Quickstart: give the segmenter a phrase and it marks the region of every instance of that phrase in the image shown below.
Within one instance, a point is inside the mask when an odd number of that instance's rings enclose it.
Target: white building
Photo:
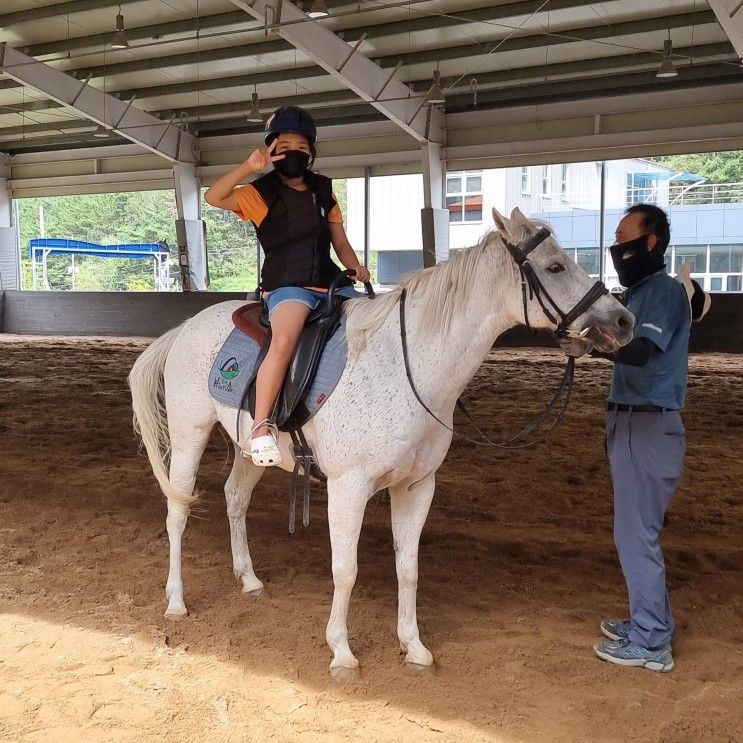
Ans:
[[[455,172],[447,174],[446,204],[450,211],[450,251],[476,244],[482,235],[492,227],[492,208],[508,214],[517,205],[527,216],[534,215],[549,220],[553,213],[595,212],[600,207],[601,163],[583,163]],[[372,177],[370,184],[370,250],[378,253],[379,283],[394,283],[400,274],[421,267],[420,211],[423,206],[423,185],[421,175]],[[634,159],[606,163],[606,205],[619,207],[626,203],[628,184],[632,184],[635,173],[669,173],[667,169],[644,160]],[[364,243],[364,179],[348,179],[347,231],[352,244],[358,246]],[[598,235],[592,233],[594,247],[598,247]],[[587,219],[592,228],[596,218],[592,216]],[[660,204],[668,201],[658,194]]]
[[[648,160],[637,158],[604,162],[604,237],[600,240],[602,162],[545,165],[503,169],[454,172],[447,174],[446,204],[450,211],[450,251],[476,244],[492,224],[492,207],[508,215],[517,205],[526,215],[549,222],[562,246],[593,276],[599,277],[599,245],[607,249],[614,241],[613,232],[625,208],[633,203],[652,202],[669,209],[672,217],[672,244],[669,250],[669,269],[681,262],[693,262],[693,274],[711,291],[741,291],[743,280],[743,230],[740,225],[743,203],[714,203],[714,197],[706,198],[698,185],[704,180],[690,174],[679,174]],[[375,177],[370,180],[369,249],[377,254],[378,277],[381,284],[394,284],[401,274],[422,267],[420,211],[423,206],[423,187],[421,175]],[[353,246],[364,244],[364,179],[348,180],[347,229]],[[611,288],[619,284],[607,254],[604,279]],[[701,195],[690,207],[689,194]]]

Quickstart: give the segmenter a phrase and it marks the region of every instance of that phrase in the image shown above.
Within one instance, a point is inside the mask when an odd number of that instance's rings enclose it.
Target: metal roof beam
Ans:
[[[593,59],[589,62],[583,60],[478,73],[478,99],[483,103],[488,86],[513,86],[536,81],[542,82],[546,78],[554,83],[565,82],[559,78],[578,76],[578,80],[593,80],[594,89],[603,77],[596,79],[596,75],[603,72],[611,74],[627,68],[633,68],[626,74],[642,74],[642,68],[654,70],[658,63],[658,52],[639,52],[632,54]],[[260,72],[260,81],[256,75],[239,76],[203,81],[199,86],[189,83],[160,86],[117,93],[121,97],[127,98],[134,94],[140,99],[154,96],[247,86],[266,81]],[[719,43],[677,48],[674,53],[683,77],[687,70],[695,69],[718,58],[722,61],[734,60],[734,52],[726,41]],[[344,89],[302,95],[291,98],[296,104],[310,108],[359,100],[351,90]],[[243,113],[248,103],[241,101],[208,105],[179,107],[178,111],[194,116],[205,117]],[[0,115],[33,111],[52,110],[60,105],[50,101],[28,101],[14,106],[0,107]],[[442,77],[442,85],[450,91],[452,101],[457,100],[457,91],[469,91],[470,79],[462,79],[456,87],[450,87],[455,81]],[[286,98],[261,98],[260,106],[268,111],[285,103]],[[430,81],[415,80],[407,82],[411,88],[418,89]],[[152,115],[167,116],[171,111],[167,109],[150,109]],[[694,59],[695,65],[686,67],[681,61],[686,57]],[[285,79],[285,73],[266,73],[279,79]],[[13,127],[13,131],[35,131],[27,126],[25,128]],[[40,125],[41,130],[56,128],[55,124]],[[665,88],[669,84],[656,81],[659,86]],[[0,129],[0,136],[9,129]]]
[[[720,25],[727,35],[739,58],[743,60],[743,3],[739,0],[709,0],[709,4],[715,14]]]
[[[192,162],[197,162],[196,140],[192,135],[131,105],[131,101],[124,102],[89,85],[87,80],[82,82],[8,46],[4,42],[0,44],[0,70],[6,76],[36,90],[80,114],[91,121],[104,126],[172,162]]]
[[[535,12],[542,2],[529,0],[461,11],[451,15],[433,14],[414,17],[399,21],[349,28],[336,28],[334,32],[343,34],[345,41],[355,41],[366,31],[368,39],[462,25],[467,23],[496,21]],[[199,30],[200,35],[210,29],[217,29],[246,22],[243,10],[235,11],[135,27],[127,24],[127,37],[131,42]],[[35,57],[97,46],[109,40],[111,31],[52,42],[44,42],[29,46],[27,53]],[[583,0],[552,0],[549,7],[551,12],[585,5]],[[325,3],[331,11],[347,5],[359,6],[346,0],[329,0]],[[282,40],[276,40],[281,49],[292,49],[291,45]],[[409,0],[404,6],[420,4],[431,0]],[[368,9],[374,11],[383,10],[385,6],[373,5]],[[614,0],[599,0],[596,4],[603,4]],[[391,2],[391,6],[401,6],[399,2]],[[3,16],[0,16],[0,28],[2,24]],[[257,24],[253,24],[249,30],[253,30]]]
[[[660,52],[637,52],[632,54],[578,61],[499,70],[494,72],[477,72],[477,84],[500,83],[529,78],[539,75],[543,78],[547,76],[614,69],[620,67],[630,67],[637,68],[659,64]],[[321,75],[320,70],[315,66],[299,68],[295,70],[280,70],[205,80],[198,82],[177,83],[116,92],[123,98],[135,94],[139,100],[161,96],[204,92],[239,87],[250,87],[261,84],[286,81],[287,75],[291,73],[291,79],[304,79]],[[678,48],[674,50],[674,61],[683,70],[684,56],[699,62],[708,57],[722,57],[733,58],[733,51],[725,41],[721,43]],[[430,79],[408,80],[408,86],[415,90],[430,84]],[[460,80],[460,87],[470,88],[470,76]],[[446,88],[456,80],[447,80],[446,76],[442,74],[442,84]],[[318,96],[335,97],[334,91],[326,91]],[[381,66],[389,68],[390,59],[384,58]]]
[[[0,27],[5,28],[22,23],[75,14],[109,7],[115,12],[119,4],[123,7],[142,0],[117,0],[113,2],[109,0],[72,0],[51,5],[39,6],[24,10],[0,14]],[[113,33],[112,29],[109,35]]]
[[[540,98],[551,91],[561,96],[600,90],[655,87],[661,92],[671,89],[687,88],[693,84],[709,84],[741,76],[737,66],[709,62],[704,64],[705,58],[726,54],[731,51],[726,43],[677,48],[676,52],[681,58],[694,52],[696,65],[679,68],[682,73],[677,80],[661,82],[654,77],[658,57],[653,53],[603,58],[591,63],[590,73],[585,61],[559,63],[547,66],[537,66],[477,74],[479,109],[499,107],[513,100],[515,87],[519,89],[519,99]],[[351,90],[338,90],[294,96],[292,102],[309,109],[317,119],[335,116],[357,116],[371,111]],[[177,108],[180,112],[202,120],[194,124],[201,133],[222,127],[252,129],[244,121],[245,103],[239,102]],[[79,120],[0,128],[0,138],[21,134],[30,135],[52,131],[68,131],[82,128]],[[451,112],[472,109],[473,97],[467,80],[450,90],[447,96],[447,110]],[[23,110],[51,109],[50,103],[32,101],[23,106],[9,107],[5,113],[19,113]],[[260,105],[268,111],[286,102],[286,98],[265,98]],[[628,64],[643,65],[645,70],[626,70]],[[160,117],[168,114],[168,110],[150,111]],[[583,70],[585,77],[572,78]],[[329,105],[339,106],[330,112]],[[442,85],[446,86],[446,79],[442,79]],[[414,81],[415,86],[424,81]]]
[[[717,23],[714,13],[710,9],[662,17],[655,17],[607,25],[603,23],[571,29],[565,29],[548,37],[550,47],[584,40],[596,40],[674,28],[695,27],[708,23]],[[271,40],[229,47],[161,56],[157,60],[157,69],[163,69],[196,63],[203,63],[270,54],[291,49],[291,45],[282,40]],[[416,51],[412,63],[433,62],[481,55],[491,50],[494,44],[489,42]],[[145,59],[75,69],[75,74],[81,78],[90,74],[94,78],[126,73],[152,70],[153,60]],[[318,67],[313,65],[289,70],[265,72],[254,76],[248,84],[259,84],[284,79],[289,73],[294,80],[320,75]],[[545,43],[545,33],[511,37],[499,45],[498,52],[502,53],[542,47]],[[375,36],[375,26],[345,29],[343,36],[346,41],[356,41],[366,31],[368,39]],[[393,67],[406,54],[398,52],[390,55],[376,57],[381,67]],[[170,93],[196,89],[194,81],[187,83],[173,84]],[[496,19],[495,11],[508,5],[476,11],[480,14],[487,12]],[[14,84],[6,82],[0,88],[12,88]],[[165,95],[169,86],[161,86]],[[133,91],[119,91],[126,95]],[[380,24],[386,28],[391,24]],[[204,85],[210,81],[200,81]],[[662,57],[659,49],[657,56]],[[574,2],[578,6],[584,3]]]
[[[246,17],[242,10],[227,12],[188,18],[141,26],[133,26],[127,23],[126,33],[129,41],[151,40],[172,35],[198,31],[201,36],[207,31],[245,23]],[[36,57],[59,53],[67,53],[76,50],[99,46],[109,40],[112,32],[104,32],[50,42],[42,42],[28,47],[27,54]],[[358,7],[358,3],[347,0],[326,0],[326,4],[331,11],[348,6]],[[412,29],[429,27],[420,22],[431,20],[424,16],[406,22],[406,33],[408,24],[412,24]],[[406,0],[404,6],[420,4],[431,0]],[[385,6],[375,5],[368,8],[373,11],[383,10]],[[559,0],[573,5],[581,4],[579,0]],[[281,49],[291,49],[291,45],[281,40]],[[389,2],[392,7],[404,5],[400,2]],[[258,25],[251,20],[251,28],[245,30],[252,30]],[[0,28],[4,25],[0,15]],[[356,28],[351,33],[361,33]],[[433,19],[442,18],[436,14]],[[110,4],[113,9],[117,3]],[[600,0],[605,3],[611,0]]]
[[[437,107],[426,105],[423,96],[416,93],[358,51],[358,43],[352,47],[322,25],[309,17],[287,0],[283,2],[276,0],[278,9],[266,0],[231,0],[231,2],[257,20],[268,19],[273,12],[273,22],[282,36],[336,79],[421,142],[433,141],[441,144],[444,140],[444,115]]]

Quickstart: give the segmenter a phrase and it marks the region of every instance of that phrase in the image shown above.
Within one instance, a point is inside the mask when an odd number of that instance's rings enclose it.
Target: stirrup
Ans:
[[[276,425],[268,419],[263,420],[254,424],[251,429],[250,448],[250,455],[255,465],[264,467],[280,465],[282,462],[282,456],[278,447],[277,441],[278,437],[278,430]],[[267,435],[259,436],[254,438],[252,435],[256,429],[264,425],[268,426],[269,432]]]

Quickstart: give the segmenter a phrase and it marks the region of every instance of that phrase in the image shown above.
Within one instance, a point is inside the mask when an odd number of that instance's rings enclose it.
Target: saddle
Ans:
[[[324,348],[340,323],[343,298],[330,295],[326,301],[309,315],[291,361],[274,409],[274,420],[279,430],[287,432],[301,428],[312,415],[303,401],[314,379]],[[255,392],[257,373],[270,345],[271,333],[265,305],[260,302],[252,302],[237,309],[232,315],[233,325],[258,343],[260,350],[241,401],[253,417],[255,412]]]
[[[301,428],[313,414],[305,403],[305,398],[315,378],[322,355],[326,345],[340,324],[343,302],[347,298],[336,295],[336,289],[344,276],[352,275],[354,271],[346,271],[339,274],[329,288],[327,299],[308,316],[274,408],[274,420],[279,430],[290,433],[293,444],[294,470],[292,474],[292,488],[290,502],[290,533],[294,533],[296,506],[296,494],[301,469],[304,483],[303,523],[305,527],[309,525],[309,494],[311,477],[323,482],[327,479],[318,464]],[[239,308],[232,315],[233,324],[259,345],[260,349],[237,412],[237,431],[239,439],[239,424],[240,412],[244,405],[255,418],[255,392],[258,370],[268,351],[271,339],[271,330],[266,307],[262,301],[253,301]],[[368,297],[374,299],[374,291],[368,282],[365,286]]]

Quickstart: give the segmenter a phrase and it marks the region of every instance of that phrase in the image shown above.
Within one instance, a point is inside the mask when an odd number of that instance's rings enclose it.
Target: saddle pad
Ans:
[[[245,396],[245,402],[242,407],[247,410],[246,386],[250,383],[255,364],[260,350],[258,343],[235,327],[224,343],[216,357],[209,375],[209,389],[211,395],[216,401],[236,409]],[[305,404],[312,417],[316,413],[336,386],[345,366],[347,354],[347,347],[345,329],[346,317],[342,316],[339,326],[329,340],[323,352],[315,377],[305,398]]]

